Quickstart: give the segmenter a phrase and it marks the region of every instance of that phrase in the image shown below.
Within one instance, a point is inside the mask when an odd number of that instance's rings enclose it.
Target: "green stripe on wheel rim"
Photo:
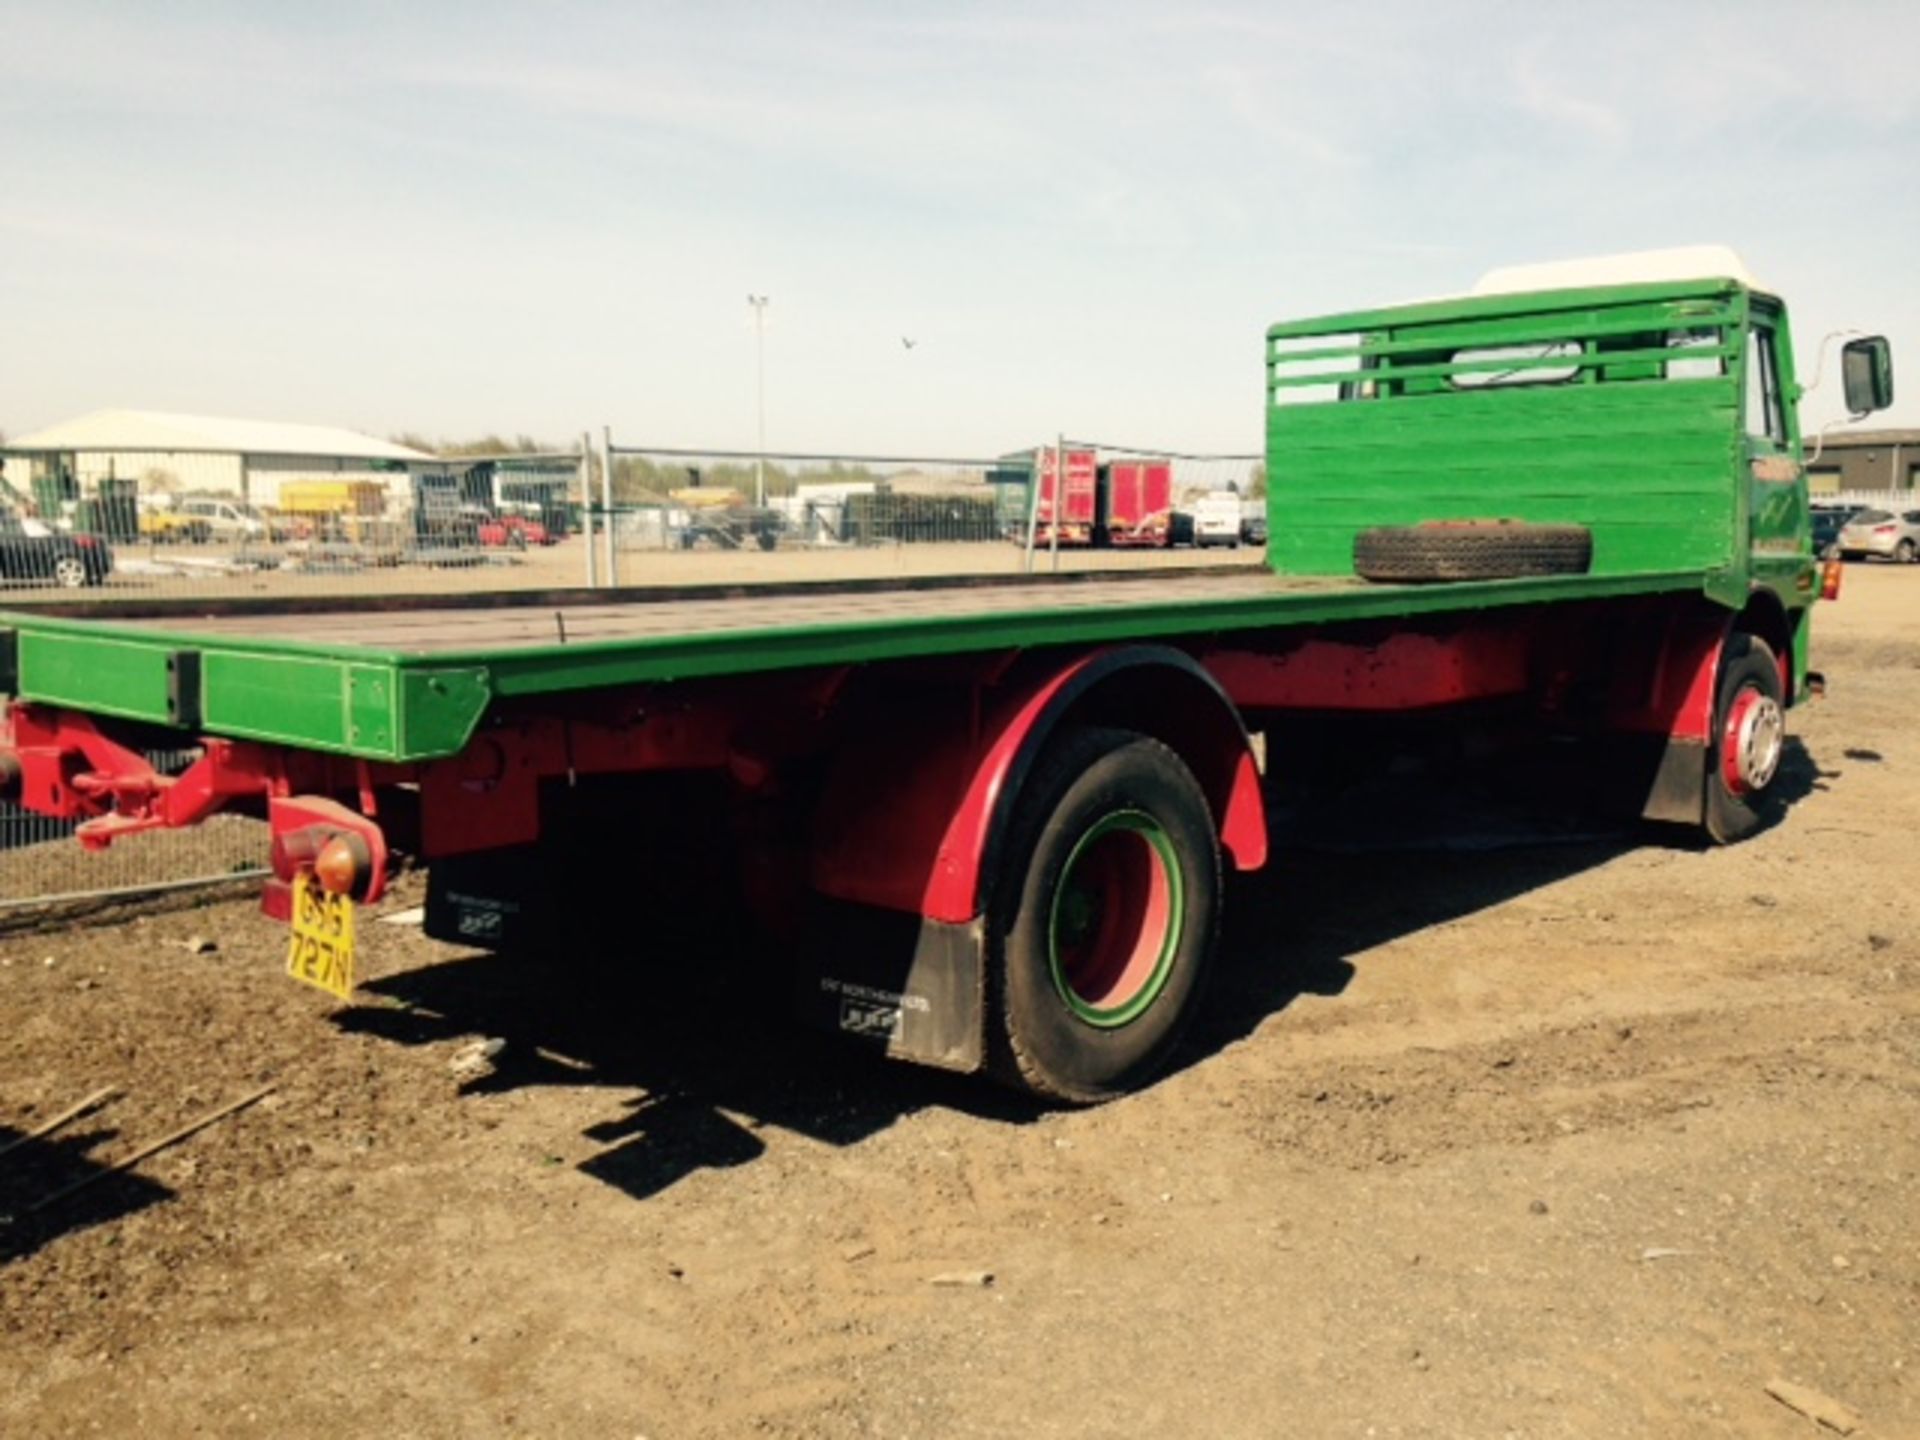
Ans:
[[[1150,1008],[1168,984],[1185,916],[1184,884],[1173,839],[1155,818],[1140,810],[1121,810],[1100,819],[1079,838],[1062,867],[1049,912],[1048,952],[1051,976],[1057,992],[1076,1017],[1095,1027],[1117,1028],[1133,1021]]]

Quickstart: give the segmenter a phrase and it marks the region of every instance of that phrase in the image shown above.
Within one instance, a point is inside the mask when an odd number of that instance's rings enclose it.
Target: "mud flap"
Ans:
[[[533,943],[543,934],[565,933],[565,907],[553,903],[553,888],[545,883],[548,859],[537,845],[510,847],[436,861],[429,867],[424,929],[429,938],[502,951]]]
[[[982,918],[954,924],[859,904],[822,904],[811,942],[803,950],[794,996],[797,1017],[810,1026],[883,1048],[890,1057],[961,1072],[978,1071],[984,1064],[985,1016],[985,927]]]
[[[1647,820],[1697,826],[1703,821],[1705,800],[1706,746],[1704,741],[1673,735],[1666,740],[1650,783],[1641,814]]]

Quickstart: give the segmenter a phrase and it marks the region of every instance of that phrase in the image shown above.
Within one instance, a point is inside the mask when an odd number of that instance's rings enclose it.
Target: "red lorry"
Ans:
[[[1034,521],[1035,544],[1044,548],[1054,544],[1053,525],[1058,507],[1060,547],[1163,547],[1170,543],[1172,498],[1172,466],[1165,459],[1140,459],[1099,463],[1094,449],[1066,448],[1064,497],[1056,502],[1056,472],[1061,452],[1055,447],[1039,447],[1035,452],[1034,471],[1039,488]]]
[[[1061,453],[1056,447],[1041,447],[1036,453],[1035,476],[1039,491],[1036,503],[1034,530],[1035,543],[1042,547],[1052,546],[1057,514],[1058,542],[1061,546],[1088,546],[1093,545],[1098,506],[1098,469],[1092,449],[1068,449],[1064,451],[1065,484],[1063,496],[1055,480]]]
[[[1172,462],[1161,459],[1113,461],[1099,470],[1096,542],[1117,548],[1168,546],[1171,536],[1172,486]]]

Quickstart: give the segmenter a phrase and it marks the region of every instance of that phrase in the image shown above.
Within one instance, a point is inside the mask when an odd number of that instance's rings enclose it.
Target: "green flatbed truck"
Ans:
[[[1269,539],[1264,566],[983,580],[290,602],[81,603],[0,616],[1,781],[34,811],[78,820],[84,846],[232,810],[265,815],[273,836],[266,909],[290,921],[289,972],[347,998],[353,983],[355,905],[380,896],[399,853],[427,866],[430,933],[527,955],[580,942],[589,910],[626,914],[648,878],[725,876],[732,910],[754,916],[805,1017],[923,1063],[991,1073],[1054,1100],[1093,1101],[1143,1083],[1163,1065],[1202,993],[1220,917],[1223,871],[1267,860],[1266,785],[1296,765],[1295,727],[1387,715],[1417,722],[1470,709],[1630,755],[1635,809],[1731,842],[1762,824],[1779,767],[1786,709],[1807,691],[1808,616],[1822,580],[1811,549],[1787,314],[1726,252],[1687,252],[1591,269],[1508,272],[1469,296],[1272,326],[1267,338]],[[1885,341],[1869,338],[1843,354],[1850,409],[1883,407],[1892,391]],[[199,758],[161,774],[145,755],[186,744]]]

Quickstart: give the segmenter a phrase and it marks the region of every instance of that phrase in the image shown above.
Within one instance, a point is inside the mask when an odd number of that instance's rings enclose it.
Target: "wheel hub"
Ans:
[[[1783,750],[1785,729],[1783,708],[1776,699],[1750,686],[1739,693],[1728,713],[1722,737],[1722,774],[1729,790],[1738,795],[1764,790],[1775,777]]]

